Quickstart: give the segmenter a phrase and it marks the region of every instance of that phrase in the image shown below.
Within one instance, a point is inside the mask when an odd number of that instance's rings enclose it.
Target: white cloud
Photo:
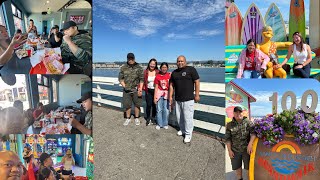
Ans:
[[[197,35],[204,36],[212,36],[224,33],[224,31],[220,30],[204,30],[197,32]]]
[[[197,32],[196,32],[193,34],[177,33],[170,33],[166,34],[163,38],[165,40],[169,40],[186,39],[192,39],[190,38],[197,39],[202,39],[206,37],[213,36],[225,33],[221,30],[201,30]]]
[[[268,91],[257,91],[249,93],[254,97],[256,98],[257,102],[261,103],[266,102],[272,102],[268,100],[270,99],[269,98],[272,96],[272,92]]]
[[[254,103],[252,103],[251,106],[251,116],[264,116],[268,114],[272,113],[272,109],[270,105],[270,107],[265,106],[261,106],[257,105],[259,106],[254,105]]]
[[[195,0],[191,2],[189,1],[163,0],[122,0],[107,2],[107,3],[103,0],[96,0],[94,9],[96,16],[105,22],[113,29],[127,31],[137,36],[142,37],[148,36],[158,32],[159,29],[166,27],[173,23],[182,29],[186,24],[202,22],[215,17],[215,14],[224,12],[224,1],[211,1]],[[109,14],[113,14],[112,18]]]
[[[194,38],[192,37],[194,36],[187,34],[182,34],[170,33],[164,36],[164,40],[168,40],[166,41],[171,40],[186,39]]]

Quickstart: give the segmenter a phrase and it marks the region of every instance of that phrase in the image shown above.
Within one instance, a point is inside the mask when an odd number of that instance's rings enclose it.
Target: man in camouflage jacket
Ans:
[[[226,133],[225,137],[229,155],[231,159],[232,169],[236,171],[237,177],[238,179],[242,180],[242,160],[244,163],[244,169],[248,170],[249,168],[250,155],[252,151],[252,145],[255,138],[256,137],[254,131],[254,124],[247,118],[242,116],[242,108],[238,106],[234,108],[234,116],[231,122],[228,123],[226,127]]]
[[[127,126],[130,122],[131,110],[132,103],[134,103],[135,109],[135,123],[136,125],[140,125],[139,115],[140,113],[140,108],[142,105],[142,89],[144,81],[144,76],[142,67],[137,63],[135,61],[135,57],[133,53],[128,53],[127,58],[127,64],[123,65],[120,70],[119,77],[119,81],[123,88],[123,106],[126,112],[126,119],[123,125]]]
[[[64,32],[63,41],[60,47],[61,48],[61,52],[62,58],[63,63],[70,63],[70,69],[67,71],[72,74],[85,74],[91,77],[92,73],[92,39],[88,32],[80,30],[78,30],[76,23],[72,21],[69,21],[64,24],[63,31]]]
[[[85,122],[83,125],[77,120],[73,117],[70,117],[69,119],[69,123],[74,127],[83,133],[84,134],[93,136],[92,135],[93,122],[92,111],[92,92],[88,92],[84,94],[83,94],[81,98],[82,99],[77,100],[77,102],[81,102],[84,109],[87,113],[85,117]]]

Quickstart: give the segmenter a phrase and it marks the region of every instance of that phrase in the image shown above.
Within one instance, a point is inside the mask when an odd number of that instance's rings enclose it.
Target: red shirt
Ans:
[[[254,51],[251,53],[250,54],[247,50],[246,53],[246,60],[244,70],[251,70],[249,71],[255,70],[255,64],[256,66],[255,61],[255,59],[254,61],[255,57],[255,53]]]
[[[170,73],[167,73],[163,75],[159,73],[159,74],[156,75],[154,82],[154,84],[157,84],[159,89],[162,90],[169,90],[169,83],[170,77]]]
[[[35,119],[39,117],[39,116],[43,111],[39,109],[36,109],[33,113],[34,120]]]

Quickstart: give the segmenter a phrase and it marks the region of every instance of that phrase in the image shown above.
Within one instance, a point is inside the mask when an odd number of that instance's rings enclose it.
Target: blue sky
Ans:
[[[93,31],[94,35],[93,42],[93,62],[104,62],[125,61],[127,52],[134,52],[138,62],[148,62],[151,58],[155,58],[159,61],[175,62],[177,57],[182,54],[186,56],[187,60],[210,60],[208,59],[220,60],[224,60],[224,28],[225,2],[218,0],[195,0],[191,1],[185,0],[114,0],[110,1],[100,0],[95,0],[93,11]]]
[[[263,116],[272,113],[272,102],[268,100],[274,92],[278,92],[278,112],[282,111],[281,107],[281,103],[282,95],[287,91],[293,91],[297,98],[297,107],[301,105],[301,98],[303,94],[306,90],[313,90],[318,93],[318,103],[317,107],[316,112],[320,112],[320,104],[319,100],[320,94],[320,85],[318,81],[311,79],[271,79],[273,80],[267,79],[240,79],[242,80],[235,79],[234,82],[244,89],[250,94],[258,100],[251,103],[251,116]],[[308,99],[307,104],[310,108],[311,104],[311,98],[309,95]],[[287,107],[290,108],[291,104],[290,97],[287,100]]]
[[[251,4],[251,3],[255,3],[258,7],[263,17],[264,17],[269,7],[272,3],[275,3],[278,7],[281,12],[284,19],[284,21],[289,21],[290,4],[290,0],[235,0],[235,3],[238,7],[241,12],[242,16],[244,16],[248,8]],[[304,2],[305,4],[306,20],[308,23],[309,19],[309,0],[305,0]]]

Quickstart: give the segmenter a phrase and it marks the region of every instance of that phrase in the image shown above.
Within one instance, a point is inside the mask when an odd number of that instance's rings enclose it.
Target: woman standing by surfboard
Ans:
[[[256,43],[253,39],[249,39],[247,43],[247,46],[241,53],[238,60],[239,64],[237,78],[243,78],[247,79],[252,78],[261,78],[261,73],[262,73],[266,70],[266,66],[270,59],[268,56],[258,49],[256,49]]]
[[[288,53],[286,57],[282,63],[277,65],[277,68],[281,67],[285,64],[287,63],[288,59],[290,59],[290,58],[293,53],[294,58],[293,73],[297,76],[303,78],[309,78],[310,76],[311,63],[312,59],[311,54],[311,49],[309,45],[305,43],[304,44],[303,38],[300,32],[295,32],[292,37],[293,37],[293,44],[289,46]]]

